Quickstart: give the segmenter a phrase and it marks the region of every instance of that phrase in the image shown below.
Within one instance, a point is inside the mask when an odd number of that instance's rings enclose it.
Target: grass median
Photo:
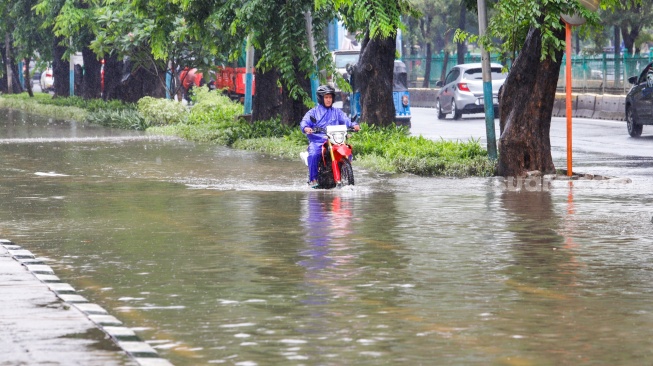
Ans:
[[[26,93],[0,96],[0,108],[19,109],[31,113],[50,116],[54,118],[100,124],[108,127],[141,130],[154,134],[172,135],[197,142],[210,142],[241,149],[258,151],[270,155],[296,160],[301,152],[306,150],[307,140],[298,128],[285,125],[278,120],[272,120],[249,123],[237,117],[243,113],[243,106],[216,92],[210,92],[205,88],[196,88],[195,102],[191,108],[170,100],[145,97],[136,104],[126,104],[115,101],[107,102],[100,100],[87,101],[77,97],[53,98],[48,94],[37,94],[31,99]],[[357,165],[379,173],[408,173],[423,176],[447,176],[452,177],[491,176],[495,174],[496,164],[490,159],[478,140],[461,141],[431,140],[418,136],[411,136],[408,128],[399,126],[380,127],[363,124],[360,132],[353,133],[349,141],[353,147]]]

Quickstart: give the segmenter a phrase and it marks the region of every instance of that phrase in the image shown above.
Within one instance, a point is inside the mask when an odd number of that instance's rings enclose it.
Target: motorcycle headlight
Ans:
[[[336,144],[340,144],[344,143],[346,134],[344,133],[338,132],[340,133],[334,133],[332,137],[333,137],[333,142]]]

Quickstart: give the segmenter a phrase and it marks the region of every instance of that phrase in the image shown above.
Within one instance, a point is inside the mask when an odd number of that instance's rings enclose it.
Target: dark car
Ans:
[[[633,86],[626,96],[625,107],[627,129],[630,136],[637,137],[642,135],[643,125],[653,125],[653,63],[649,63],[643,70],[639,76],[631,76],[628,80]]]

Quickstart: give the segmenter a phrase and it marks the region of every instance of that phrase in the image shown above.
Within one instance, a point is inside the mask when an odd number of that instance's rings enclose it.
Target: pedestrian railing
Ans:
[[[639,74],[644,67],[653,60],[653,50],[647,54],[631,55],[625,52],[617,56],[612,53],[604,53],[588,55],[577,55],[572,57],[572,88],[574,92],[605,94],[625,94],[632,87],[628,82],[628,78]],[[427,60],[425,56],[405,56],[403,60],[407,67],[408,79],[410,87],[417,88],[423,87]],[[431,62],[431,68],[429,78],[429,87],[434,88],[436,84],[451,68],[457,64],[456,54],[445,57],[444,53],[432,55]],[[563,56],[558,85],[558,91],[564,91],[566,87],[564,77],[566,58]],[[480,62],[480,55],[469,54],[465,55],[465,63]],[[498,55],[491,55],[491,62],[499,62]]]

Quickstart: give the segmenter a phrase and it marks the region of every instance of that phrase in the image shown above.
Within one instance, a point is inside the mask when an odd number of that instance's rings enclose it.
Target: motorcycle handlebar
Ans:
[[[326,129],[324,128],[316,127],[312,127],[313,133],[325,133],[326,135]],[[357,132],[355,129],[351,128],[347,128],[347,132]]]
[[[326,129],[321,128],[317,127],[313,127],[313,129],[312,127],[313,133],[326,133]]]
[[[313,133],[326,133],[326,129],[321,128],[317,127],[314,127],[313,129],[312,127]],[[310,120],[315,124],[317,121],[314,116],[310,116]],[[358,132],[352,128],[347,127],[347,132]],[[357,118],[357,116],[353,116],[351,120],[353,123]]]

